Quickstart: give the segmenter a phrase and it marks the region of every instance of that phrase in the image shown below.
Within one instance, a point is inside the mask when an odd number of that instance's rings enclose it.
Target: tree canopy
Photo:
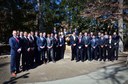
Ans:
[[[44,31],[49,32],[54,28],[52,27],[57,27],[57,29],[64,28],[64,27],[68,29],[72,28],[78,28],[79,31],[100,31],[102,32],[107,30],[107,31],[111,30],[112,31],[118,31],[118,15],[123,16],[124,22],[124,28],[126,28],[128,19],[128,6],[127,8],[128,1],[126,0],[124,0],[123,7],[123,14],[120,14],[119,11],[119,4],[118,0],[0,0],[0,35],[2,36],[0,39],[7,40],[9,39],[7,38],[11,35],[11,31],[14,29],[18,30],[27,31],[33,30],[34,31],[38,30],[39,31]]]

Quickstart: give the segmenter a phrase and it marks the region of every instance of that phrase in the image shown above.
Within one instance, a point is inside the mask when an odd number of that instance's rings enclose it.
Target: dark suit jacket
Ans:
[[[30,44],[28,38],[23,37],[23,47],[22,48],[24,53],[25,50],[26,52],[29,47],[30,49]]]
[[[64,46],[65,44],[64,38],[60,38],[59,37],[59,45],[60,45]],[[61,42],[60,40],[61,39]]]
[[[107,41],[103,38],[102,40],[101,37],[98,41],[98,45],[100,46],[104,46],[105,45],[105,41]]]
[[[119,36],[117,35],[115,36],[113,36],[114,44],[116,47],[119,47]]]
[[[76,44],[77,47],[78,42],[78,38],[79,37],[75,36],[75,41],[72,35],[70,38],[71,46],[73,46],[73,44]]]
[[[54,38],[54,47],[58,47],[59,45],[59,39],[58,38]]]
[[[91,47],[95,47],[95,49],[98,45],[98,40],[96,38],[94,42],[93,39],[89,42],[91,43]]]
[[[113,49],[114,45],[114,40],[112,39],[110,44],[109,42],[109,38],[107,41],[107,45],[109,49],[110,45]]]
[[[35,45],[36,49],[38,46],[37,45],[37,41],[39,37],[38,36],[34,36],[35,40]]]
[[[90,44],[90,40],[88,36],[87,35],[87,39],[84,35],[83,39],[84,45],[89,45]]]
[[[21,38],[22,37],[17,38],[19,39],[20,46],[21,48],[21,53],[23,49],[22,50],[23,44],[23,37]]]
[[[84,44],[83,35],[81,38],[78,37],[78,46],[76,47],[80,48],[83,48]],[[79,41],[81,39],[80,43]]]
[[[43,36],[42,39],[44,40],[41,40],[40,36],[37,40],[38,49],[39,51],[43,50],[39,47],[42,46],[43,48],[43,45],[45,50],[46,44],[47,46],[46,40]]]
[[[12,55],[16,55],[17,51],[20,47],[19,41],[18,43],[14,37],[11,37],[9,40],[9,44],[11,48],[10,53]]]
[[[31,38],[27,40],[29,40],[29,45],[32,51],[33,50],[35,49],[35,41]]]

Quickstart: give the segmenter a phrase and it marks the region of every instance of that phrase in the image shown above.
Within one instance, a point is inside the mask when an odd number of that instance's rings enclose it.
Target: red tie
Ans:
[[[79,44],[81,42],[81,38],[79,38]]]
[[[18,43],[20,41],[16,38],[15,38]]]
[[[58,41],[57,37],[56,40]]]

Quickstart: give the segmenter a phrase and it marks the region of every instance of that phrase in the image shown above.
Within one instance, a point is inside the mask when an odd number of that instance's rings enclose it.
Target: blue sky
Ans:
[[[63,1],[61,0],[57,0],[54,2],[58,5]]]

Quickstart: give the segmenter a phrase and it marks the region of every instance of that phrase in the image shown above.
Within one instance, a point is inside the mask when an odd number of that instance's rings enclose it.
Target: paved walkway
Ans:
[[[4,83],[5,84],[9,84],[13,83],[20,84],[26,83],[33,84],[124,84],[128,79],[128,67],[124,66],[125,64],[124,60],[127,58],[125,56],[121,56],[118,61],[111,62],[105,61],[107,62],[99,61],[89,61],[81,62],[69,61],[71,60],[67,58],[59,61],[55,63],[49,62],[51,63],[41,65],[34,68],[28,71],[22,72],[18,74],[16,78],[12,79],[11,80],[9,71],[10,61],[10,57],[7,57],[0,59],[0,84]],[[126,84],[128,84],[127,82]]]
[[[35,67],[32,69],[28,71],[22,72],[17,75],[17,77],[12,79],[10,76],[10,56],[0,56],[0,84],[4,83],[5,84],[25,84],[23,83],[32,84],[128,84],[128,67],[126,66],[125,65],[126,55],[124,56],[125,55],[120,56],[118,61],[111,62],[109,61],[104,62],[102,61],[96,61],[94,60],[90,62],[91,61],[80,62],[70,61],[70,48],[68,48],[66,52],[65,57],[65,59],[57,61],[56,63],[52,63],[52,62]]]
[[[115,66],[104,67],[101,69],[94,72],[92,72],[88,74],[84,75],[71,78],[64,79],[53,81],[43,82],[27,83],[28,84],[128,84],[128,67],[123,66],[119,65],[113,65]]]

